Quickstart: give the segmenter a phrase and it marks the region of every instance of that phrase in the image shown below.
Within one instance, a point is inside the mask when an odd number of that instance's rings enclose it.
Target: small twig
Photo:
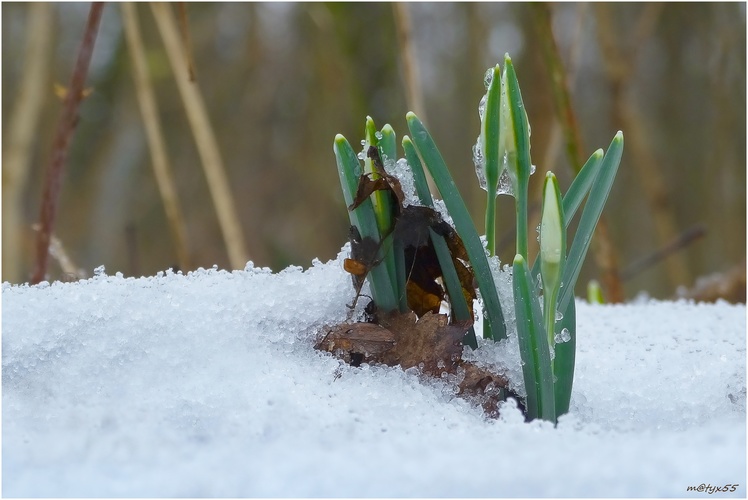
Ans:
[[[51,257],[57,261],[64,274],[75,280],[87,278],[86,273],[83,269],[76,266],[65,250],[60,240],[53,234],[50,239],[49,252]],[[40,228],[40,224],[36,223],[31,226],[34,231],[39,232]]]
[[[186,271],[191,268],[188,247],[186,225],[179,200],[172,170],[168,157],[161,123],[159,118],[154,88],[148,70],[144,45],[141,37],[135,4],[129,2],[121,3],[124,29],[133,65],[133,78],[150,152],[155,176],[171,231],[180,268]]]
[[[683,249],[692,243],[703,237],[706,232],[706,228],[700,224],[687,229],[666,245],[658,249],[630,264],[622,271],[621,276],[623,281],[629,280],[642,272],[673,254]]]
[[[40,229],[37,240],[37,258],[36,267],[31,280],[32,284],[36,284],[42,281],[46,274],[49,256],[49,247],[56,217],[62,180],[63,170],[72,136],[78,120],[78,108],[83,96],[83,91],[104,6],[103,2],[94,2],[91,6],[83,37],[67,94],[65,100],[62,114],[58,123],[53,148],[52,159],[47,169],[40,213]]]
[[[248,259],[243,233],[228,179],[215,134],[210,122],[205,105],[196,82],[191,82],[186,68],[182,63],[185,59],[184,48],[180,42],[178,30],[169,4],[153,3],[151,9],[164,44],[196,143],[224,239],[228,254],[230,264],[233,269],[243,269]]]

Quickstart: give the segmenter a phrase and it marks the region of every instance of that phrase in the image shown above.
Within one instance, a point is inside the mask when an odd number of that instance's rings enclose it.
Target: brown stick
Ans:
[[[582,141],[577,122],[571,103],[571,98],[562,61],[552,30],[550,6],[545,3],[531,3],[538,30],[545,62],[551,77],[551,84],[553,91],[554,108],[565,138],[567,154],[575,174],[579,172],[584,162]],[[624,298],[624,292],[619,272],[618,259],[614,245],[610,238],[606,219],[601,217],[597,225],[592,248],[595,260],[602,275],[601,280],[608,301],[612,303],[622,302]]]
[[[83,96],[83,90],[93,52],[95,42],[104,6],[104,2],[94,2],[91,6],[83,37],[67,94],[65,98],[62,116],[60,118],[56,132],[51,161],[47,169],[40,213],[40,229],[37,240],[37,258],[36,267],[32,277],[32,284],[36,284],[42,281],[46,274],[49,255],[49,247],[57,213],[63,170],[72,136],[78,120],[78,108]]]

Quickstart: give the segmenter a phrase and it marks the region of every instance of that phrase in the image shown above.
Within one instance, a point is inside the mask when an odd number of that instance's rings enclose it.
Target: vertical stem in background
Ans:
[[[576,117],[571,105],[571,99],[566,76],[557,44],[553,35],[550,5],[544,2],[530,4],[533,11],[546,68],[550,74],[551,87],[554,106],[564,137],[568,156],[575,174],[579,172],[584,160],[581,153],[581,137]]]
[[[58,124],[53,145],[52,157],[46,172],[40,215],[40,229],[37,240],[36,251],[36,266],[31,280],[32,284],[37,284],[45,278],[49,256],[49,249],[51,237],[54,227],[59,200],[63,170],[72,136],[78,119],[78,108],[83,96],[83,90],[87,75],[104,6],[103,2],[94,2],[91,6],[84,32],[83,39],[79,48],[78,55],[63,106],[63,111]]]
[[[164,44],[196,143],[224,239],[231,267],[235,269],[243,269],[247,261],[247,254],[241,227],[215,135],[209,121],[206,109],[196,82],[190,82],[183,45],[181,45],[177,26],[168,4],[154,2],[151,6],[156,23]]]
[[[396,2],[392,4],[400,49],[401,59],[406,91],[408,107],[419,116],[422,120],[426,120],[425,112],[424,108],[414,43],[412,37],[413,34],[410,13],[410,4],[406,3]]]
[[[670,198],[662,172],[648,142],[642,119],[628,92],[631,79],[634,73],[635,55],[639,53],[638,49],[650,36],[658,20],[663,8],[661,4],[646,4],[638,21],[631,39],[637,44],[624,54],[618,45],[615,36],[615,29],[609,5],[599,4],[595,8],[598,40],[603,57],[604,65],[611,87],[614,121],[620,124],[620,128],[627,130],[629,146],[633,158],[631,162],[638,172],[637,177],[650,205],[655,231],[660,245],[666,245],[677,238],[679,234]],[[690,282],[690,274],[685,257],[681,252],[670,256],[664,263],[671,285],[682,285]]]
[[[186,61],[188,68],[189,78],[191,82],[196,82],[195,69],[195,65],[191,45],[192,47],[187,12],[185,2],[179,2],[178,6],[179,22],[180,30],[184,47],[185,53],[187,57]]]
[[[571,99],[567,80],[560,54],[552,30],[552,21],[550,7],[547,3],[532,3],[532,7],[542,49],[542,53],[546,67],[550,73],[554,108],[565,139],[567,155],[576,176],[584,163],[584,158],[581,153],[583,149],[578,124],[571,103]],[[610,239],[606,220],[604,217],[599,220],[593,242],[593,251],[598,268],[602,274],[601,278],[605,289],[608,301],[614,303],[622,302],[625,297],[621,280],[617,256],[615,246]],[[623,126],[626,130],[630,128]]]
[[[398,39],[407,99],[407,107],[424,121],[427,119],[423,101],[422,89],[415,46],[413,39],[413,32],[410,11],[410,4],[402,2],[394,2],[392,5]],[[435,195],[438,191],[430,172],[426,171],[426,178],[431,194]]]
[[[124,28],[133,66],[133,76],[138,100],[151,155],[151,159],[158,187],[172,234],[180,268],[184,271],[191,269],[188,248],[186,226],[179,201],[171,167],[166,151],[165,141],[158,113],[154,89],[149,75],[144,46],[140,33],[135,3],[127,2],[121,4]]]
[[[49,56],[52,45],[52,6],[47,3],[34,3],[28,5],[28,22],[25,30],[26,36],[23,60],[24,66],[13,111],[7,125],[7,138],[4,145],[2,157],[2,235],[3,239],[2,266],[2,280],[17,283],[24,279],[22,243],[24,239],[22,208],[22,199],[27,183],[32,151],[31,147],[40,117],[49,73]]]

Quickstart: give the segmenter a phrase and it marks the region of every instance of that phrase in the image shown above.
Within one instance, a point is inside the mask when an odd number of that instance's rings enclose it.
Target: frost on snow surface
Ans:
[[[85,497],[90,496],[326,496],[486,497],[503,496],[705,496],[687,487],[740,485],[719,497],[746,496],[745,306],[661,302],[616,306],[593,306],[578,302],[577,370],[570,414],[561,418],[557,428],[542,422],[525,423],[517,408],[505,406],[500,420],[484,420],[481,410],[456,397],[446,382],[420,383],[416,374],[394,368],[371,366],[354,368],[313,349],[315,332],[323,325],[343,321],[353,294],[349,276],[342,271],[339,259],[307,269],[290,268],[276,274],[252,267],[236,272],[205,270],[183,275],[169,273],[137,279],[100,275],[83,282],[32,286],[2,286],[3,496]],[[473,357],[487,364],[505,355],[503,344],[487,345]]]

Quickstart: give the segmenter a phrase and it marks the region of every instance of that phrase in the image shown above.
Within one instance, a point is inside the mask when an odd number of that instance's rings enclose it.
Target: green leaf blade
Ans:
[[[539,418],[556,423],[555,400],[550,352],[539,303],[532,287],[527,263],[521,255],[516,254],[513,264],[513,284],[518,337],[521,357],[523,362],[523,374],[527,395],[527,412],[530,419]]]
[[[574,292],[574,287],[591,242],[594,231],[610,192],[621,160],[624,144],[622,132],[619,131],[612,141],[602,161],[599,174],[594,179],[574,238],[567,259],[567,264],[562,281],[564,285],[559,301],[559,308],[564,309],[568,304],[569,300],[573,300]]]

